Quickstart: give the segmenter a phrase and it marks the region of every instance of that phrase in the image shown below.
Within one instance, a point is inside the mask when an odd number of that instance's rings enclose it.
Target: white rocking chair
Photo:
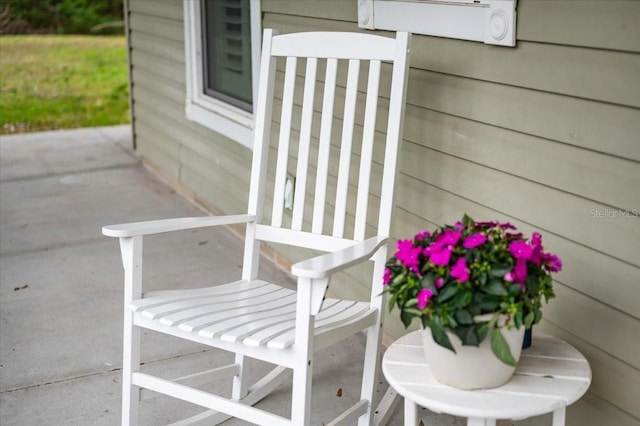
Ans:
[[[402,135],[410,34],[398,32],[395,39],[370,34],[325,32],[278,35],[272,30],[265,30],[255,124],[254,152],[247,214],[173,219],[105,226],[102,234],[120,239],[125,279],[123,394],[122,425],[137,424],[141,387],[210,409],[192,419],[194,424],[218,424],[233,416],[260,425],[309,425],[314,353],[363,330],[367,337],[360,401],[332,421],[330,425],[372,425],[374,395],[376,390],[383,312],[382,282],[392,210],[398,148]],[[142,296],[142,244],[144,235],[238,223],[247,224],[242,281],[205,288],[164,291]],[[235,353],[235,364],[171,381],[140,372],[140,333],[141,327]],[[327,252],[292,266],[292,272],[297,278],[297,292],[257,279],[259,252],[261,241],[285,244]],[[368,259],[374,262],[370,301],[362,302],[325,298],[331,275]],[[293,370],[291,419],[252,407],[288,378]],[[243,374],[244,356],[279,365],[251,388]],[[298,144],[292,217],[284,208],[287,161]],[[306,62],[299,131],[292,130],[295,93],[297,65]],[[192,387],[222,377],[233,377],[232,398],[226,398]],[[318,136],[312,137],[312,122],[318,120],[314,105],[318,64],[326,68]],[[274,98],[281,109],[278,141],[271,146],[276,168],[268,166]],[[268,223],[264,218],[265,191],[273,187],[272,210]],[[359,86],[360,67],[368,61],[368,83]],[[333,122],[341,123],[342,137],[331,138]],[[363,126],[356,126],[356,111],[363,109]],[[307,174],[315,183],[315,191],[307,191]],[[386,113],[375,118],[379,100]],[[359,172],[350,173],[350,163],[357,164],[359,156]],[[335,97],[344,97],[344,103],[334,108]],[[285,65],[277,72],[277,60],[284,57]],[[283,87],[282,94],[274,96],[274,87]],[[346,76],[340,88],[339,68]],[[382,62],[390,62],[394,66],[383,70]],[[305,203],[314,206],[305,215]],[[380,74],[391,82],[381,84]],[[325,211],[332,211],[334,216],[325,218]],[[373,168],[376,178],[369,184]],[[352,156],[352,147],[361,150]],[[309,156],[317,149],[317,158]]]

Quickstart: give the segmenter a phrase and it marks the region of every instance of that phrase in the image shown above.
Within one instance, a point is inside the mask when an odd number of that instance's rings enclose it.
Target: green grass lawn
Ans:
[[[6,134],[68,128],[113,125],[129,122],[128,85],[126,42],[124,36],[4,36],[0,37],[0,133]]]

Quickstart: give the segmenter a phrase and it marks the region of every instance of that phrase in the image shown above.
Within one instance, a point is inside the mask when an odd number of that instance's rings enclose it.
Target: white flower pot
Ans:
[[[463,346],[460,340],[454,333],[446,332],[456,352],[456,353],[437,344],[432,338],[431,329],[425,327],[422,331],[423,348],[431,373],[439,382],[456,388],[469,390],[494,388],[500,386],[509,381],[516,368],[503,363],[495,356],[491,348],[491,332],[479,346]],[[515,361],[519,360],[521,352],[525,327],[518,329],[508,329],[502,328],[501,331],[509,346]]]

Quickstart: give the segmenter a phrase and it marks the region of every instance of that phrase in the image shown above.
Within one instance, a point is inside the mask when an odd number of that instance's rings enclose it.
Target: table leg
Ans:
[[[566,412],[566,406],[564,406],[555,410],[554,411],[552,417],[552,426],[564,426],[565,424]]]
[[[417,406],[414,402],[409,399],[405,397],[404,400],[404,426],[417,426],[418,422],[418,411]]]
[[[496,426],[496,419],[479,418],[469,417],[467,421],[467,426]]]

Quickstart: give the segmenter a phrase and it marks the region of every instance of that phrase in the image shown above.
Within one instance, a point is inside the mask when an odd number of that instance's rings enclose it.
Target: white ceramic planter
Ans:
[[[430,328],[422,329],[422,336],[424,351],[432,375],[441,383],[461,389],[486,389],[500,386],[509,381],[516,368],[501,362],[492,352],[490,333],[478,347],[472,346],[463,346],[460,340],[455,334],[447,333],[456,353],[437,344],[433,339]],[[521,327],[520,329],[501,329],[502,333],[506,340],[515,359],[519,360],[522,348],[523,337],[525,329]]]

